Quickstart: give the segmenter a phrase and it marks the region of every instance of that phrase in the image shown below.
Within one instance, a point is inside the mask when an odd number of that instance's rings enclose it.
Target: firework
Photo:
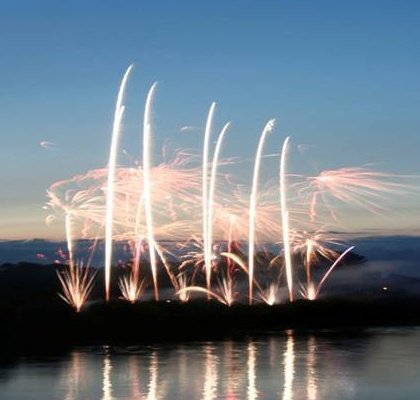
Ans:
[[[228,305],[228,304],[223,297],[215,292],[212,291],[200,286],[190,286],[180,290],[175,294],[178,296],[182,297],[185,293],[190,292],[202,293],[206,294],[209,298],[211,297],[223,304]]]
[[[228,277],[223,277],[222,280],[219,280],[219,290],[227,305],[230,306],[233,304],[236,299],[237,295],[234,288],[234,280]]]
[[[227,130],[231,123],[227,123],[223,128],[219,135],[214,153],[212,164],[210,180],[209,196],[208,201],[207,208],[208,206],[207,214],[208,218],[207,227],[207,235],[206,233],[207,243],[205,244],[208,248],[205,249],[206,261],[206,277],[207,287],[210,288],[210,278],[208,270],[208,263],[210,263],[210,268],[212,267],[211,263],[212,259],[213,235],[213,228],[214,200],[216,183],[217,173],[217,169],[219,161],[219,156],[224,136]]]
[[[228,306],[237,301],[262,301],[269,305],[278,303],[284,286],[290,303],[295,300],[295,288],[301,286],[300,296],[314,301],[331,274],[353,247],[340,252],[341,241],[328,230],[338,225],[340,204],[377,213],[384,211],[391,197],[407,192],[409,188],[398,176],[356,167],[324,171],[316,176],[293,175],[289,172],[288,157],[290,138],[284,140],[280,154],[262,155],[267,134],[273,130],[274,120],[269,120],[262,131],[254,157],[251,161],[252,175],[251,186],[229,173],[221,173],[221,166],[243,166],[251,160],[221,159],[224,140],[230,123],[225,124],[220,132],[212,153],[211,136],[216,104],[212,103],[207,116],[201,155],[184,149],[174,150],[172,158],[165,147],[162,162],[152,160],[152,103],[157,83],[151,86],[145,101],[142,136],[142,158],[138,161],[126,152],[130,165],[117,165],[118,146],[124,109],[123,101],[125,89],[132,66],[124,74],[117,97],[108,165],[53,184],[48,190],[48,208],[53,211],[47,219],[50,223],[60,215],[64,217],[68,252],[62,252],[69,264],[66,271],[58,276],[63,287],[62,298],[79,311],[92,288],[94,276],[89,270],[98,241],[105,239],[105,298],[110,299],[111,270],[114,243],[124,248],[124,256],[130,260],[130,270],[118,281],[122,297],[131,303],[139,300],[147,287],[143,270],[150,268],[154,299],[159,301],[160,272],[166,273],[175,296],[186,303],[192,293],[201,293]],[[278,175],[261,183],[260,168],[263,157],[280,157]],[[78,253],[76,237],[94,240],[85,267],[75,262]],[[321,263],[329,268],[317,283],[314,268]],[[244,293],[242,280],[248,284],[248,294]]]
[[[299,194],[304,200],[309,202],[310,211],[309,213],[311,221],[314,222],[319,215],[318,209],[324,207],[334,220],[338,221],[337,208],[334,204],[334,200],[347,205],[354,206],[368,210],[369,212],[377,214],[386,211],[387,207],[385,206],[391,197],[404,194],[410,189],[410,186],[401,182],[402,178],[413,178],[413,176],[401,176],[372,170],[365,167],[345,167],[332,170],[325,170],[316,176],[306,177],[303,183],[299,184]]]
[[[343,259],[346,255],[354,249],[354,246],[351,246],[342,253],[332,264],[327,271],[323,276],[317,287],[311,280],[308,284],[307,288],[302,291],[302,296],[309,300],[317,300],[318,296],[323,285],[326,281],[335,268]]]
[[[202,178],[202,215],[203,231],[204,253],[204,257],[207,289],[210,290],[211,282],[211,245],[209,235],[209,230],[208,226],[209,222],[208,215],[208,167],[209,145],[213,116],[216,104],[212,102],[209,112],[206,124],[203,146]]]
[[[140,280],[131,273],[128,277],[126,276],[121,278],[119,283],[119,287],[123,298],[129,302],[134,303],[140,299],[146,287],[144,280]]]
[[[291,256],[289,234],[289,212],[287,208],[286,197],[286,174],[285,170],[287,146],[289,141],[289,137],[287,137],[283,144],[281,155],[280,164],[280,194],[281,208],[282,232],[284,248],[284,253],[286,272],[287,283],[289,295],[289,301],[292,302],[293,300],[293,277]]]
[[[154,231],[153,224],[152,199],[151,192],[151,179],[150,181],[151,157],[151,104],[156,86],[156,83],[154,83],[148,93],[144,112],[143,133],[143,193],[146,221],[150,263],[152,273],[155,299],[159,301],[159,296],[157,276],[157,272]]]
[[[134,303],[140,299],[146,288],[146,283],[145,279],[141,279],[140,274],[140,262],[142,243],[142,239],[139,239],[136,245],[134,259],[128,275],[121,277],[119,283],[119,287],[123,298],[127,301]]]
[[[188,302],[190,297],[190,293],[188,290],[184,290],[189,287],[188,278],[187,274],[183,273],[182,273],[177,277],[178,287],[178,292],[179,299],[183,302]]]
[[[105,238],[105,282],[106,300],[110,299],[111,266],[112,262],[113,223],[114,221],[114,191],[115,175],[117,155],[118,145],[121,128],[121,123],[124,111],[123,100],[126,85],[133,66],[131,64],[126,71],[123,77],[118,94],[115,110],[111,144],[109,157],[108,168],[107,194],[106,199],[106,212],[105,227],[106,231]]]
[[[260,163],[265,139],[267,135],[273,128],[274,124],[274,120],[270,120],[264,128],[260,138],[255,159],[253,179],[252,182],[252,189],[249,208],[249,216],[248,253],[249,290],[249,304],[252,304],[253,298],[254,263],[255,243],[255,223],[257,199]]]
[[[59,293],[59,296],[67,303],[77,311],[75,312],[80,312],[84,304],[85,304],[92,289],[96,273],[91,271],[88,266],[79,265],[75,265],[66,269],[62,272],[57,272],[58,277],[62,287],[63,293]]]
[[[279,292],[279,288],[277,283],[271,283],[268,288],[264,291],[260,291],[260,299],[268,305],[272,306],[273,305],[277,303],[278,303]]]
[[[304,231],[293,231],[291,235],[291,249],[293,254],[301,254],[306,276],[306,285],[305,292],[308,294],[304,297],[311,298],[315,297],[315,287],[312,281],[312,268],[314,263],[323,260],[333,261],[338,255],[337,250],[332,248],[332,246],[342,246],[341,241],[335,236],[321,230],[317,230],[313,232]]]
[[[65,228],[68,253],[68,264],[62,272],[57,271],[57,274],[62,287],[62,293],[58,294],[64,301],[76,310],[76,312],[80,312],[88,297],[93,287],[96,272],[92,272],[89,268],[89,261],[85,268],[82,263],[78,264],[74,263],[74,242],[72,224],[73,221],[70,213],[66,211],[65,218]]]

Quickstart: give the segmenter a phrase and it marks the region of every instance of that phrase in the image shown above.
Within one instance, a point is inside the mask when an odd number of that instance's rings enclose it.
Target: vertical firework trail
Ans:
[[[233,227],[235,220],[235,219],[234,215],[230,215],[229,218],[229,222],[227,238],[227,253],[232,253],[233,245],[232,247],[233,241]],[[227,274],[229,279],[232,279],[233,277],[232,264],[232,260],[229,258],[226,259],[227,265]]]
[[[255,242],[255,227],[256,205],[258,190],[258,184],[260,164],[264,142],[267,135],[273,128],[275,120],[273,119],[268,121],[264,128],[260,138],[255,159],[251,194],[250,198],[249,213],[249,223],[248,246],[248,260],[249,282],[249,304],[252,304],[253,298],[253,286],[254,264]]]
[[[106,198],[105,236],[105,286],[106,300],[109,301],[110,297],[110,284],[111,274],[112,254],[113,232],[114,200],[114,189],[117,152],[119,139],[121,128],[121,122],[124,111],[123,100],[126,84],[133,65],[130,65],[126,71],[121,82],[117,98],[114,117],[108,167],[108,174]]]
[[[204,260],[206,276],[206,282],[207,290],[210,290],[211,282],[211,243],[209,246],[208,227],[208,167],[209,145],[212,124],[213,116],[216,104],[214,101],[211,105],[208,115],[206,123],[204,139],[203,150],[202,175],[202,212],[203,234]]]
[[[306,261],[305,265],[306,271],[306,278],[307,282],[306,285],[308,293],[312,291],[312,280],[311,267],[311,263],[313,251],[314,248],[312,239],[308,238],[307,240],[306,238]]]
[[[214,204],[214,198],[216,186],[217,170],[222,142],[226,132],[230,125],[229,121],[223,128],[219,135],[216,145],[212,161],[209,190],[208,207],[208,215],[207,236],[208,240],[207,244],[209,248],[208,251],[212,256],[213,236],[213,226]]]
[[[151,195],[151,182],[150,178],[151,160],[151,105],[154,93],[157,83],[155,82],[150,89],[147,96],[144,113],[143,128],[143,190],[146,224],[149,252],[149,256],[154,288],[154,292],[155,300],[159,300],[157,276],[156,248],[154,235],[153,224],[152,202]]]
[[[293,303],[293,284],[292,265],[290,244],[289,229],[289,215],[287,207],[286,198],[286,173],[285,169],[286,163],[286,157],[287,149],[290,137],[287,137],[284,142],[281,153],[280,166],[280,191],[281,211],[282,225],[283,247],[285,263],[287,284],[288,288],[289,296],[289,301]]]
[[[74,268],[74,264],[73,245],[72,231],[71,222],[72,224],[71,215],[67,212],[66,211],[65,218],[65,229],[67,246],[68,250],[68,254],[70,270],[73,272]]]

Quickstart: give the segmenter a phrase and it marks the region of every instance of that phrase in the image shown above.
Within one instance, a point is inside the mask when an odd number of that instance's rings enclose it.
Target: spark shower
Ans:
[[[79,312],[87,300],[96,276],[91,267],[93,256],[100,244],[104,242],[105,300],[111,299],[112,266],[116,263],[113,250],[116,243],[124,243],[129,260],[119,283],[121,297],[130,302],[139,301],[150,285],[156,302],[160,299],[162,277],[171,284],[172,298],[185,302],[201,293],[226,305],[236,302],[264,302],[271,305],[285,299],[291,302],[298,296],[314,301],[333,271],[353,249],[331,230],[340,228],[340,207],[346,206],[355,212],[359,207],[376,214],[388,209],[392,196],[408,194],[410,186],[402,181],[410,177],[375,171],[365,167],[343,167],[332,170],[325,170],[314,176],[302,176],[288,171],[287,157],[291,144],[290,136],[279,140],[277,177],[264,186],[260,180],[260,169],[264,159],[264,147],[267,136],[275,129],[275,120],[271,119],[263,126],[253,162],[254,168],[249,192],[229,174],[220,173],[221,166],[238,163],[237,159],[222,159],[223,143],[228,135],[231,123],[227,122],[219,132],[213,152],[215,103],[211,104],[205,123],[202,154],[193,154],[183,149],[175,151],[171,159],[158,164],[152,159],[153,126],[152,112],[156,83],[152,85],[147,95],[144,110],[142,136],[142,161],[125,167],[118,164],[119,145],[124,111],[124,94],[132,69],[131,65],[124,74],[118,93],[114,115],[108,165],[53,184],[48,190],[49,222],[61,216],[64,220],[67,245],[67,269],[58,275],[63,289],[61,297]],[[93,243],[88,254],[74,256],[78,238],[90,239]]]

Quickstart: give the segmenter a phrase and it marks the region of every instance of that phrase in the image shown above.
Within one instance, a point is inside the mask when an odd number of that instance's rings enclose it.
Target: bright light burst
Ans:
[[[228,306],[238,301],[262,301],[271,306],[281,301],[281,293],[285,287],[289,301],[294,301],[296,286],[304,299],[315,300],[331,274],[353,247],[342,251],[343,241],[330,231],[337,226],[340,204],[379,213],[389,208],[389,197],[409,193],[410,187],[399,176],[357,167],[323,171],[319,175],[306,177],[289,173],[288,158],[290,139],[286,138],[283,143],[278,174],[263,183],[260,172],[261,164],[279,154],[264,156],[263,150],[266,137],[273,128],[274,120],[269,120],[262,132],[255,155],[251,185],[242,182],[232,174],[222,172],[221,166],[237,167],[244,161],[232,158],[221,159],[224,141],[230,122],[221,129],[213,151],[211,138],[214,122],[215,102],[211,105],[207,118],[201,155],[181,149],[173,152],[172,158],[165,155],[163,162],[152,161],[152,131],[151,106],[156,85],[152,85],[145,102],[142,139],[142,160],[125,165],[117,165],[118,145],[124,108],[123,97],[130,70],[130,65],[123,78],[117,98],[108,165],[53,184],[48,190],[48,207],[51,211],[47,222],[64,215],[69,267],[58,275],[63,288],[62,298],[79,312],[92,288],[95,275],[88,269],[99,241],[105,241],[105,298],[110,299],[111,270],[115,243],[124,244],[131,262],[129,271],[120,279],[119,286],[123,299],[132,302],[138,301],[147,289],[146,270],[150,273],[155,300],[159,300],[163,276],[172,284],[175,295],[183,302],[189,301],[191,293],[201,293]],[[94,243],[86,267],[74,263],[78,249],[76,238],[92,239]],[[269,244],[278,242],[280,236],[280,247]],[[323,229],[319,228],[322,216]]]
[[[338,234],[329,233],[328,231],[318,229],[312,232],[304,230],[299,231],[295,230],[291,230],[291,248],[293,253],[300,253],[305,257],[306,261],[318,260],[321,257],[332,261],[337,255],[337,247],[342,247],[343,243]]]
[[[128,273],[121,277],[119,281],[119,286],[123,299],[132,303],[134,303],[140,299],[144,292],[147,286],[145,278],[141,278],[140,273],[140,261],[142,253],[143,246],[143,242],[141,238],[140,238],[135,245],[134,256],[131,266]]]
[[[140,299],[143,293],[146,288],[146,283],[144,279],[142,280],[136,276],[132,272],[128,276],[124,276],[120,278],[119,285],[121,292],[122,297],[127,301],[134,303]]]
[[[61,298],[78,312],[80,312],[84,304],[85,304],[92,289],[96,273],[85,266],[81,265],[67,266],[65,270],[61,272],[57,272],[58,277],[62,287],[63,292],[58,294]]]
[[[260,291],[260,297],[262,301],[271,306],[278,303],[279,301],[279,288],[277,284],[275,283],[271,283],[268,288],[264,291]]]
[[[187,274],[183,273],[181,273],[177,278],[179,291],[178,292],[179,299],[183,302],[188,302],[190,297],[190,291],[186,290],[189,286],[188,278]]]

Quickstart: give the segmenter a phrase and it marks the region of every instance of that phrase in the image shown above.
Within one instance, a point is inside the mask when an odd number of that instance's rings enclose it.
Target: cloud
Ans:
[[[56,144],[52,142],[48,141],[40,141],[39,144],[39,146],[45,149],[50,150],[56,147]]]
[[[194,126],[183,126],[180,128],[180,132],[191,132],[198,131],[203,129],[202,127]]]

